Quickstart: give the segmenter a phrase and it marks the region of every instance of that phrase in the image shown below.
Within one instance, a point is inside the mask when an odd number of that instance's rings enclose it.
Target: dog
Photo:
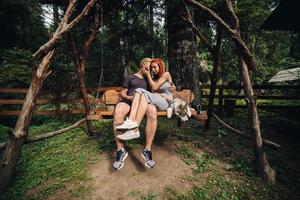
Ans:
[[[170,118],[174,113],[181,121],[182,122],[186,122],[190,118],[192,114],[191,112],[191,108],[188,102],[185,101],[179,98],[175,98],[168,109],[167,110],[167,117]]]

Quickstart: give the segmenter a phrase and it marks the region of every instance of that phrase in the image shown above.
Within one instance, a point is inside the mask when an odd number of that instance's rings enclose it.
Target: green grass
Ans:
[[[99,153],[98,155],[95,141],[87,139],[84,131],[79,128],[57,137],[43,141],[30,144],[23,147],[21,157],[17,165],[16,175],[3,196],[4,199],[26,199],[26,192],[34,188],[38,188],[36,193],[29,198],[36,199],[42,199],[58,191],[67,187],[70,183],[76,185],[82,181],[88,180],[90,178],[85,173],[87,164],[92,161],[99,158]],[[58,121],[51,121],[40,126],[32,126],[29,131],[31,136],[59,129],[68,125]],[[89,190],[79,186],[74,193],[75,196]],[[2,126],[0,130],[5,130],[8,128]]]
[[[154,192],[149,192],[149,193],[143,196],[142,199],[145,200],[156,200],[158,198],[158,194]]]

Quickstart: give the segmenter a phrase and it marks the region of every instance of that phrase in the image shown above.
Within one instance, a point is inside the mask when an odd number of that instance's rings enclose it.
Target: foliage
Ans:
[[[0,49],[10,48],[15,47],[25,49],[36,50],[40,45],[43,42],[47,39],[47,34],[42,15],[42,9],[40,4],[35,0],[2,0],[0,4],[0,26],[1,28]]]
[[[87,87],[96,87],[101,73],[101,65],[103,61],[104,69],[102,85],[109,86],[122,85],[125,66],[131,74],[136,71],[140,60],[144,57],[152,57],[150,51],[154,50],[154,57],[167,57],[166,49],[167,41],[165,2],[161,1],[130,1],[121,3],[117,1],[108,2],[104,1],[104,24],[90,51],[86,75]],[[234,2],[234,8],[240,20],[242,36],[256,58],[258,68],[252,74],[253,82],[259,84],[267,82],[277,71],[299,66],[299,47],[298,43],[299,35],[289,32],[268,32],[259,30],[260,26],[269,15],[277,4],[279,0],[257,1],[246,0]],[[52,13],[52,6],[43,7],[32,0],[10,1],[6,0],[0,3],[0,21],[4,30],[3,44],[0,48],[6,48],[5,54],[15,46],[19,49],[34,51],[47,39],[43,16],[46,12]],[[50,80],[45,82],[45,88],[61,90],[60,86],[63,76],[73,88],[78,86],[74,82],[74,69],[68,46],[68,42],[62,41],[58,47],[54,60],[51,65],[53,72]],[[228,35],[224,34],[221,51],[221,79],[225,84],[231,81],[240,82],[240,77],[234,44]],[[212,44],[215,44],[216,25],[206,13],[200,12],[196,9],[192,10],[195,23]],[[85,38],[90,34],[93,20],[93,10],[90,15],[72,30],[77,46],[80,50]],[[205,47],[199,41],[197,49],[201,67],[209,71],[212,71],[212,58]],[[203,4],[213,9],[229,23],[222,1],[203,1]],[[22,70],[12,70],[8,77],[12,80],[19,80],[23,83],[30,79],[29,70],[22,68]],[[149,2],[152,2],[154,19],[153,24],[153,36],[151,32],[150,6]],[[200,72],[202,82],[208,82],[208,77],[205,72]],[[5,65],[16,66],[14,60],[18,60],[17,55]],[[115,12],[109,12],[114,7]],[[52,25],[48,30],[54,30]],[[29,57],[27,62],[31,62]],[[60,11],[65,8],[61,7]],[[109,21],[105,17],[109,17]]]
[[[0,50],[0,58],[1,56],[0,63],[1,72],[0,75],[0,87],[29,87],[30,82],[31,78],[31,71],[33,63],[31,57],[31,52],[27,50],[22,49],[12,48],[14,49]]]
[[[296,67],[300,64],[297,56],[299,51],[298,42],[299,38],[298,34],[290,32],[263,31],[259,29],[261,25],[271,13],[275,6],[278,5],[278,0],[271,0],[265,1],[263,0],[257,1],[246,0],[233,2],[234,9],[239,19],[240,23],[242,37],[245,42],[252,52],[257,62],[257,69],[252,74],[252,79],[254,83],[259,84],[265,83],[280,70]],[[221,78],[224,83],[233,82],[238,83],[241,81],[239,68],[236,55],[235,45],[231,38],[225,33],[223,36],[221,51]],[[194,16],[195,23],[213,45],[216,41],[215,36],[216,30],[216,26],[206,14],[196,10]],[[202,3],[216,11],[221,16],[230,24],[230,22],[227,18],[228,14],[221,5],[223,4],[216,1],[203,1]],[[211,63],[213,59],[210,57],[199,57],[208,63],[208,70],[212,71]],[[199,41],[198,52],[201,55],[208,50]]]

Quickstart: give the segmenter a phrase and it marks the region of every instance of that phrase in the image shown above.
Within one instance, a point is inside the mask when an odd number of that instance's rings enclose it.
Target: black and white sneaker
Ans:
[[[124,162],[128,155],[128,152],[124,149],[120,149],[120,150],[116,152],[116,160],[113,164],[113,168],[116,170],[120,170],[124,165]]]
[[[155,164],[155,162],[156,161],[152,160],[152,152],[148,150],[145,148],[144,148],[141,153],[141,155],[145,161],[145,163],[144,163],[146,167],[150,168],[154,168]]]

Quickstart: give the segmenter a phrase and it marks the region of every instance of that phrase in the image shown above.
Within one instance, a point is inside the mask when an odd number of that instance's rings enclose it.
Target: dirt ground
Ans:
[[[131,151],[130,150],[124,166],[121,170],[116,171],[112,169],[112,164],[114,160],[112,159],[105,159],[98,163],[90,166],[89,172],[92,179],[92,183],[93,187],[91,195],[86,199],[126,199],[135,198],[139,195],[154,192],[163,198],[164,194],[164,190],[168,185],[180,191],[185,191],[191,189],[191,184],[185,182],[183,177],[193,174],[191,168],[183,162],[177,154],[161,147],[154,146],[153,151],[153,159],[157,162],[154,169],[149,169],[144,166],[143,160],[140,153],[142,146]],[[108,155],[105,156],[108,158]]]

